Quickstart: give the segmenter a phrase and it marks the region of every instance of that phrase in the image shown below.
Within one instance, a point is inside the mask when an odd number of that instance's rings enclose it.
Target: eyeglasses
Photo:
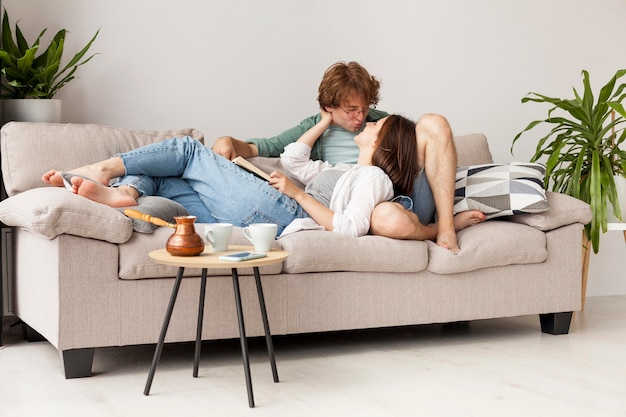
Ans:
[[[342,112],[343,110],[346,114],[348,118],[354,118],[361,114],[366,115],[367,115],[371,108],[361,109],[346,109],[342,107],[341,106]]]

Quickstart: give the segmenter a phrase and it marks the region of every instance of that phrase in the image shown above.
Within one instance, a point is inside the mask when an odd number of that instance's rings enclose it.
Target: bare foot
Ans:
[[[95,165],[89,165],[72,170],[64,173],[73,174],[91,179],[91,180],[107,186],[109,185],[109,182],[112,177],[99,165],[93,164]],[[65,185],[62,177],[63,171],[52,170],[45,173],[42,177],[43,182],[50,185],[61,187]]]
[[[449,250],[453,252],[458,252],[460,249],[458,245],[456,234],[454,231],[448,231],[444,232],[439,232],[437,236],[436,244],[439,246]]]
[[[127,207],[136,205],[136,199],[120,188],[112,188],[78,176],[71,177],[73,192],[88,199],[113,207]]]
[[[454,216],[454,221],[455,231],[457,232],[466,228],[480,223],[486,220],[486,215],[480,211],[476,210],[467,211],[461,212]]]
[[[472,210],[470,211],[461,212],[454,216],[454,231],[442,231],[438,233],[436,241],[437,245],[457,253],[460,250],[457,239],[456,232],[480,223],[486,220],[486,215],[478,210]]]
[[[42,175],[42,179],[44,183],[55,186],[60,187],[64,186],[62,175],[62,172],[60,171],[55,170],[51,170]]]

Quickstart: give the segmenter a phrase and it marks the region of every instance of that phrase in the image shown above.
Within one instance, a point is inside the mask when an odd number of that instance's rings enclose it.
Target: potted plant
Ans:
[[[546,166],[545,185],[547,190],[552,183],[552,190],[572,196],[590,204],[593,215],[591,222],[584,227],[586,242],[591,241],[594,253],[598,253],[600,232],[607,232],[607,216],[610,210],[616,218],[621,220],[624,214],[620,208],[616,186],[616,182],[624,181],[626,174],[626,152],[619,147],[626,140],[626,113],[622,103],[625,97],[626,83],[618,84],[618,80],[626,74],[626,68],[618,71],[600,91],[595,102],[588,71],[582,70],[583,88],[582,97],[574,87],[574,98],[566,99],[550,97],[532,92],[522,99],[522,103],[531,102],[552,104],[546,119],[533,121],[522,131],[515,136],[511,148],[511,153],[516,142],[523,134],[539,125],[547,125],[552,128],[546,135],[539,139],[532,161],[545,161]]]
[[[58,91],[73,79],[78,67],[90,61],[95,54],[84,58],[87,52],[98,35],[99,30],[83,49],[75,55],[65,66],[61,66],[61,61],[64,50],[65,37],[67,32],[64,28],[59,30],[50,42],[46,49],[42,52],[40,42],[47,29],[43,29],[33,44],[29,45],[17,23],[15,25],[15,33],[12,32],[8,14],[5,8],[2,23],[2,31],[0,53],[0,96],[3,100],[5,113],[10,112],[12,105],[16,104],[15,100],[34,99],[16,103],[31,105],[44,104],[44,100],[51,101]],[[60,117],[60,101],[56,100],[51,102],[57,107],[58,116]],[[17,120],[10,116],[4,120]]]

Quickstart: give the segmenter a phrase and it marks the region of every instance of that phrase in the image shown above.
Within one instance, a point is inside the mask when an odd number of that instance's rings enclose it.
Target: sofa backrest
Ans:
[[[162,131],[150,131],[115,128],[93,124],[64,124],[44,123],[10,122],[2,127],[0,150],[2,173],[7,195],[11,196],[30,189],[43,186],[41,176],[50,169],[67,170],[109,158],[119,153],[168,138],[179,136],[190,136],[201,141],[205,140],[202,133],[195,129],[189,129]]]
[[[41,175],[51,169],[67,170],[109,158],[119,153],[168,138],[179,136],[190,136],[203,142],[204,138],[203,134],[195,129],[156,131],[132,130],[93,124],[62,124],[19,122],[10,122],[2,127],[0,151],[3,179],[7,194],[11,196],[30,189],[43,186]],[[486,137],[482,134],[468,134],[454,137],[459,166],[473,165],[493,162]]]
[[[470,134],[466,135],[455,136],[454,140],[457,151],[458,166],[460,167],[483,164],[489,164],[494,162],[488,144],[486,136],[483,134]]]
[[[457,166],[464,166],[493,163],[492,155],[489,149],[487,139],[484,134],[468,134],[454,137],[455,146],[457,149]],[[255,157],[249,159],[253,164],[268,174],[276,170],[281,170],[280,158]],[[304,185],[295,179],[291,178],[300,188],[304,189]]]

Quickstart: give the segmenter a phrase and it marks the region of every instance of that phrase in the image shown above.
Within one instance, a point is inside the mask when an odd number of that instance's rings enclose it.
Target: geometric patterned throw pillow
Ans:
[[[509,164],[491,164],[477,165],[457,168],[456,175],[454,206],[454,215],[461,211],[474,210],[480,210],[489,218],[518,214],[539,213],[549,209],[544,188],[545,166],[535,163],[518,163],[514,162]]]

